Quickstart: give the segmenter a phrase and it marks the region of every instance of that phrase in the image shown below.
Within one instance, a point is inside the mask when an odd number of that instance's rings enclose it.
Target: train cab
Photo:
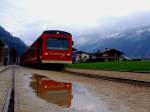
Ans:
[[[64,67],[65,63],[66,64],[72,63],[72,35],[70,33],[62,31],[54,30],[47,30],[49,31],[44,31],[40,37],[28,48],[21,58],[21,64],[24,65],[41,65],[39,64],[48,65],[53,65],[51,66],[57,65],[55,66],[59,68]]]

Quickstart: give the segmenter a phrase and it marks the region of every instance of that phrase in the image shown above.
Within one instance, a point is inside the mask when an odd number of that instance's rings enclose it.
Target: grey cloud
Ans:
[[[95,41],[95,42],[100,40],[104,38],[108,38],[113,36],[112,35],[121,33],[122,32],[134,29],[136,29],[144,27],[149,27],[150,25],[150,12],[140,12],[142,13],[137,13],[129,16],[117,18],[118,17],[111,17],[106,19],[108,20],[103,21],[99,21],[99,23],[102,22],[104,22],[102,26],[99,25],[99,26],[91,30],[90,28],[90,30],[86,29],[85,32],[80,32],[82,33],[78,35],[78,38],[75,38],[75,41],[77,41],[77,44],[75,44],[76,47],[80,47],[81,45],[89,43],[87,44],[89,44]],[[82,41],[85,40],[85,42]]]

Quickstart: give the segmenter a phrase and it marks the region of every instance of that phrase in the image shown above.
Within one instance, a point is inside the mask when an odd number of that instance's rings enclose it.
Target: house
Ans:
[[[119,60],[123,57],[122,56],[124,53],[120,51],[119,50],[106,48],[105,50],[101,51],[98,50],[94,55],[95,55],[97,61],[121,61]]]
[[[0,65],[2,65],[3,61],[3,50],[4,44],[0,39]]]
[[[17,56],[16,51],[14,48],[10,48],[8,44],[7,44],[1,40],[0,41],[0,65],[1,65],[5,64],[3,65],[11,64],[15,63],[16,59]]]
[[[73,53],[75,51],[77,51],[77,49],[73,47],[72,49]]]
[[[90,53],[89,56],[89,60],[93,60],[96,59],[96,55],[94,53]]]
[[[4,64],[8,64],[10,60],[9,50],[8,45],[6,45],[1,39],[0,42],[0,65]]]
[[[82,51],[73,51],[72,57],[73,63],[86,62],[88,59],[89,61],[90,54]]]

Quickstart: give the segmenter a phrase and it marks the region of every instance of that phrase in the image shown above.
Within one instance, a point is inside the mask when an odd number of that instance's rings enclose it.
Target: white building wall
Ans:
[[[89,54],[83,53],[81,55],[81,60],[84,62],[88,60],[89,58]]]

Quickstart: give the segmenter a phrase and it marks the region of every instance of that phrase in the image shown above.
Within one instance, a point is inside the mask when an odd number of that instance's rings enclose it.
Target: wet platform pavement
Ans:
[[[18,66],[16,67],[15,76],[15,112],[150,112],[150,87],[141,86],[124,83],[109,81],[104,80],[72,75],[68,73],[64,73],[55,71],[45,70],[40,70],[28,68]]]
[[[42,98],[38,97],[35,91],[36,88],[33,88],[30,86],[34,83],[30,83],[32,82],[32,75],[33,77],[32,71],[33,73],[37,70],[33,71],[30,69],[16,69],[16,77],[15,94],[15,112],[71,112],[67,110],[69,109],[64,109],[60,107],[55,104],[50,104],[45,100]]]
[[[86,77],[58,71],[44,70],[40,70],[31,68],[27,68],[19,66],[15,66],[15,95],[14,112],[150,112],[150,87],[142,85],[131,84],[118,82],[110,81],[99,79]],[[11,66],[0,68],[0,71],[4,71],[0,75],[0,112],[4,112],[9,89],[11,88],[12,84],[12,73],[13,69],[14,68]]]
[[[92,96],[93,95],[89,93],[87,89],[76,83],[69,83],[65,82],[55,81],[47,77],[36,74],[32,76],[32,80],[30,85],[34,91],[37,95],[39,97],[45,100],[49,103],[51,103],[55,104],[64,108],[69,108],[75,111],[85,110],[89,111],[93,111],[97,112],[99,109],[99,111],[104,109],[104,107],[103,103],[97,100],[96,97]]]
[[[19,102],[15,104],[15,112],[30,112],[34,111],[41,112],[84,112],[107,112],[103,110],[105,108],[103,107],[102,109],[103,104],[90,94],[88,92],[85,88],[75,83],[70,83],[57,81],[55,85],[56,86],[52,86],[52,83],[56,81],[50,79],[46,77],[41,77],[41,76],[36,74],[36,77],[33,73],[33,75],[27,75],[27,73],[23,79],[24,80],[26,80],[24,83],[25,84],[27,80],[30,81],[30,84],[23,87],[20,87],[21,85],[19,84],[19,88],[16,89],[17,94],[16,99],[17,101]],[[51,83],[51,86],[45,85],[44,82]],[[65,86],[62,84],[66,84],[67,87],[63,87]]]
[[[0,110],[1,112],[5,112],[5,110],[7,110],[6,104],[7,100],[8,94],[12,85],[12,67],[8,66],[9,67],[3,66],[1,66],[0,69]]]

